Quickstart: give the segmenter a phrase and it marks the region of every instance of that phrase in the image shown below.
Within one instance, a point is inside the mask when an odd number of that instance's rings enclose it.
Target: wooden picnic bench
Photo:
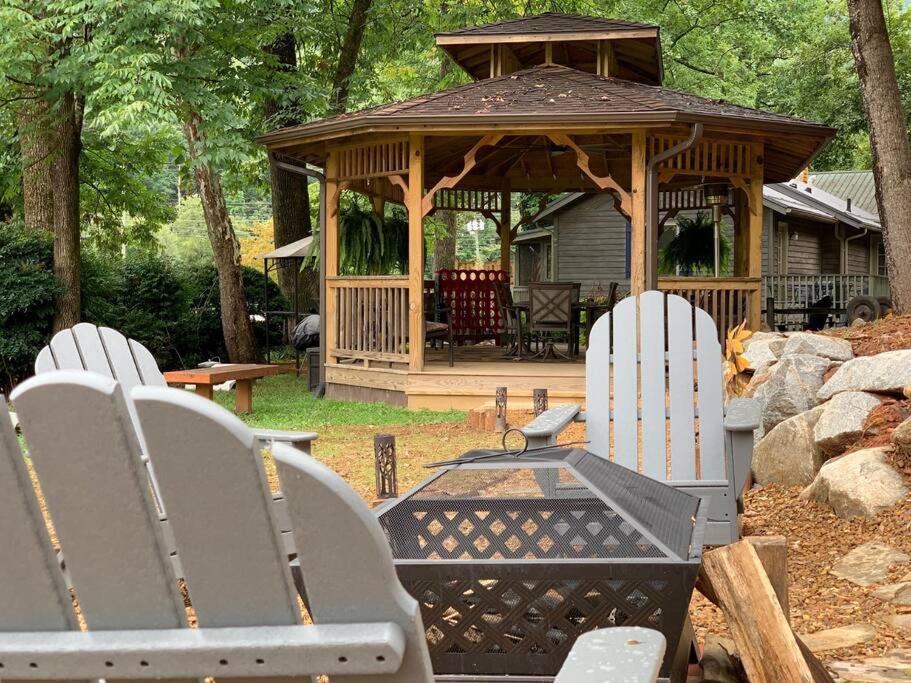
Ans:
[[[253,382],[264,377],[288,372],[289,368],[280,365],[258,364],[225,364],[207,368],[198,368],[165,372],[164,377],[168,385],[195,385],[195,393],[212,400],[214,386],[232,380],[236,381],[235,411],[241,413],[253,413]]]

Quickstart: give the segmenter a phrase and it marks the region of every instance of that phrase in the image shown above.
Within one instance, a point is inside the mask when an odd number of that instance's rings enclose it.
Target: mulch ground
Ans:
[[[846,339],[851,342],[855,356],[865,356],[874,355],[887,351],[911,348],[911,315],[903,315],[899,316],[889,315],[882,319],[856,327],[838,328],[826,331],[825,334]]]

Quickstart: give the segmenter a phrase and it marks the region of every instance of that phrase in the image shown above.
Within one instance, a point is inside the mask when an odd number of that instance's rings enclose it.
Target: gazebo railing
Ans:
[[[330,362],[346,359],[363,360],[367,365],[371,361],[409,363],[409,281],[407,277],[399,276],[347,277],[346,276],[327,277],[327,298],[330,305],[327,323],[333,327],[327,354]]]
[[[750,329],[758,329],[761,310],[761,303],[759,299],[761,283],[760,278],[739,277],[723,278],[668,277],[659,279],[659,290],[678,295],[709,313],[716,325],[720,339],[724,339],[728,330],[746,320]]]

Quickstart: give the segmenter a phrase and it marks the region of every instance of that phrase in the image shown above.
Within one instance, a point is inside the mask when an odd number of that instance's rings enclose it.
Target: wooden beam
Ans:
[[[465,155],[461,172],[453,176],[445,176],[438,181],[434,187],[429,190],[422,200],[422,215],[426,215],[433,206],[433,197],[436,192],[444,188],[452,188],[473,169],[477,162],[477,154],[483,147],[496,145],[505,136],[502,134],[490,134],[485,136],[474,145]],[[408,181],[413,183],[413,178]]]
[[[631,176],[631,200],[630,221],[631,225],[630,236],[630,280],[631,294],[636,295],[642,293],[645,289],[646,229],[646,178],[647,174],[646,143],[646,132],[643,128],[632,133]]]
[[[414,134],[410,136],[409,153],[409,168],[408,189],[405,198],[409,225],[409,268],[408,272],[409,286],[409,366],[411,370],[422,371],[424,363],[424,321],[423,298],[424,252],[423,218],[425,213],[422,207],[424,160],[423,153],[424,143],[423,136]]]
[[[764,152],[762,143],[753,143],[751,147],[753,175],[750,183],[749,204],[749,216],[746,251],[747,255],[747,275],[755,278],[762,277],[762,238],[764,209],[763,204]],[[756,291],[751,295],[748,325],[751,330],[759,330],[761,322],[761,291]]]
[[[511,194],[508,190],[504,190],[501,197],[501,212],[499,229],[500,237],[500,269],[509,275],[510,271],[511,235]]]
[[[778,602],[777,597],[754,548],[749,542],[743,541],[704,553],[703,561],[704,570],[729,626],[749,680],[753,683],[811,683],[813,676]]]
[[[555,133],[548,136],[554,143],[567,146],[575,152],[577,167],[602,190],[612,190],[620,197],[622,209],[627,213],[631,210],[629,194],[610,176],[598,176],[590,169],[590,157],[584,150],[575,143],[569,135],[559,133]]]
[[[597,74],[606,77],[617,77],[619,70],[619,66],[613,44],[609,41],[605,40],[598,41],[597,62]]]
[[[334,277],[339,274],[339,255],[338,248],[339,240],[338,221],[339,217],[338,204],[340,192],[338,187],[337,172],[337,156],[335,152],[330,152],[326,158],[325,169],[326,179],[325,188],[327,205],[325,219],[325,234],[319,237],[325,241],[325,259],[324,270],[326,278]],[[337,308],[334,290],[326,287],[327,300],[323,303],[326,317],[325,333],[327,337],[324,341],[327,352],[326,363],[334,363],[336,359],[331,354],[331,350],[337,346]]]

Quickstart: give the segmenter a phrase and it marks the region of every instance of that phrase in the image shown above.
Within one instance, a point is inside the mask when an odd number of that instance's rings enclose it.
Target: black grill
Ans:
[[[577,637],[587,631],[614,625],[645,626],[663,631],[668,645],[662,675],[670,675],[700,562],[706,507],[696,498],[579,449],[556,449],[517,457],[501,456],[447,466],[381,512],[378,520],[387,534],[402,584],[419,601],[436,674],[554,676],[558,671]]]

